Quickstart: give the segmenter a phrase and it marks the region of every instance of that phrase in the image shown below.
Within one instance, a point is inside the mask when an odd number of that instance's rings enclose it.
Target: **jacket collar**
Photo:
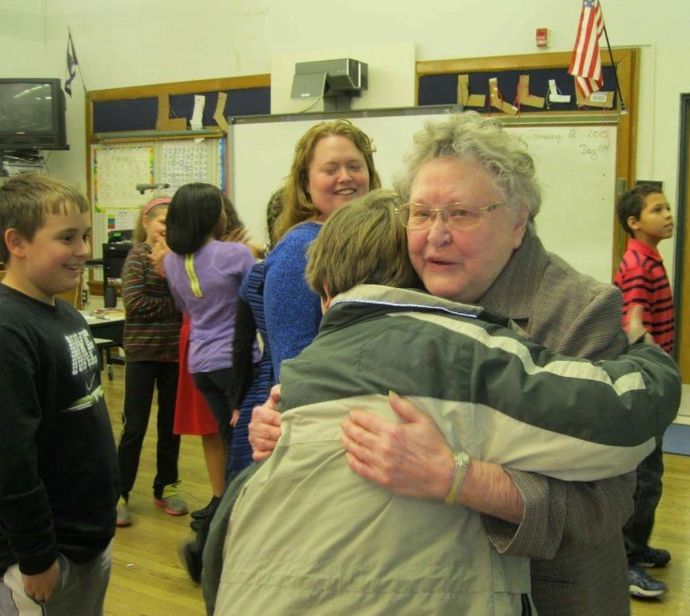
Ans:
[[[527,226],[522,243],[514,252],[510,259],[495,281],[478,302],[482,307],[507,316],[516,321],[523,321],[528,320],[534,296],[534,289],[539,285],[548,264],[547,254],[535,230],[532,221]]]
[[[633,250],[659,262],[662,262],[663,260],[658,250],[641,241],[634,238],[628,238],[627,249],[629,250]]]

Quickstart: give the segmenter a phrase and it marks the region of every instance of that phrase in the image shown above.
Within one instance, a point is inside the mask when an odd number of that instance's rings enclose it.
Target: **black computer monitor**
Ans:
[[[133,244],[130,240],[120,242],[109,242],[103,244],[103,264],[104,286],[104,306],[107,308],[115,307],[117,303],[117,295],[121,296],[122,278],[122,271],[125,260]]]

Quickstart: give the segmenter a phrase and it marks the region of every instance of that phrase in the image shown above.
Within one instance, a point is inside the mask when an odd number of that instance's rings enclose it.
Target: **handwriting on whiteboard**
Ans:
[[[554,126],[550,127],[536,127],[520,131],[520,135],[527,144],[531,143],[540,148],[554,146],[553,155],[558,156],[558,148],[565,148],[574,152],[578,157],[595,162],[603,159],[607,160],[612,153],[612,141],[611,137],[614,127],[590,127],[586,126],[572,127]],[[561,150],[562,156],[566,155],[565,151]]]

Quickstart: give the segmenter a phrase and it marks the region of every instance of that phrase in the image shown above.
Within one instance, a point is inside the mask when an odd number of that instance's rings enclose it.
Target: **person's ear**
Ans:
[[[321,305],[322,313],[325,313],[330,307],[333,298],[331,296],[328,282],[324,280],[322,284],[325,295],[321,297]]]
[[[522,206],[517,209],[514,227],[513,230],[513,249],[519,248],[522,243],[528,222],[529,222],[529,213],[526,207]]]
[[[630,229],[634,230],[638,230],[639,228],[639,221],[637,217],[630,215],[627,220],[627,223]]]
[[[15,228],[10,228],[5,231],[4,240],[10,255],[16,258],[22,258],[24,255],[27,242],[26,238]]]

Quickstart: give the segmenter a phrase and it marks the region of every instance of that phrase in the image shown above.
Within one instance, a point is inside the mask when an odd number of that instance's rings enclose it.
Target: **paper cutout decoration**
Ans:
[[[158,112],[156,124],[156,130],[178,130],[183,131],[187,129],[187,118],[170,118],[170,111],[169,98],[168,94],[159,94],[158,99]]]
[[[458,74],[457,101],[465,107],[484,107],[486,100],[486,96],[482,94],[470,94],[469,89],[469,74]]]
[[[612,108],[614,100],[614,91],[601,91],[601,90],[594,92],[587,97],[583,96],[578,88],[576,88],[576,102],[579,108],[580,107]]]
[[[490,101],[492,106],[497,109],[510,115],[516,115],[518,112],[518,108],[504,101],[501,95],[498,87],[497,78],[495,77],[489,79]]]
[[[556,83],[555,79],[550,79],[548,82],[549,87],[548,94],[548,101],[551,103],[570,103],[571,99],[571,95],[566,95],[561,93]]]
[[[543,108],[545,103],[545,98],[533,95],[529,93],[529,82],[530,78],[528,74],[523,74],[519,77],[516,101],[517,105],[525,105],[538,108]]]
[[[218,125],[224,133],[227,133],[229,126],[224,114],[225,106],[226,106],[227,94],[226,92],[219,92],[215,112],[214,110],[213,118]]]
[[[206,97],[202,95],[194,95],[194,105],[193,110],[192,117],[190,121],[190,128],[193,130],[199,130],[203,128],[203,113],[206,101]]]

